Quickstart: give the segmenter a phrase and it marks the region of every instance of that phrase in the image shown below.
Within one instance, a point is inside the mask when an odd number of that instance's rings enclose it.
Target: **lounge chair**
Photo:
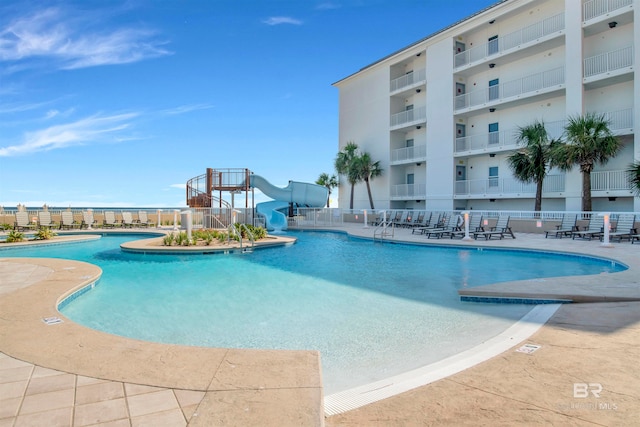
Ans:
[[[82,212],[83,218],[81,225],[80,223],[80,228],[92,228],[93,226],[97,224],[97,222],[94,218],[93,216],[93,212],[85,211]]]
[[[68,229],[79,228],[80,224],[74,222],[73,213],[69,211],[63,211],[62,213],[61,211],[61,216],[60,229]]]
[[[421,212],[420,213],[413,211],[409,211],[404,219],[400,224],[401,227],[406,228],[411,228],[414,221],[422,215],[423,218],[424,214]]]
[[[135,224],[132,213],[127,211],[123,211],[122,214],[122,220],[121,225],[126,228],[132,228]]]
[[[107,228],[111,228],[120,227],[122,224],[116,220],[115,213],[112,211],[105,211],[104,214],[103,227]]]
[[[442,228],[446,219],[446,214],[442,213],[436,213],[435,216],[431,213],[429,221],[427,221],[426,225],[418,227],[413,228],[412,234],[420,233],[418,234],[424,234],[428,231],[438,228]]]
[[[545,230],[545,238],[552,234],[557,238],[561,238],[565,236],[570,237],[574,231],[578,231],[577,222],[577,214],[564,214],[560,225],[556,226],[556,229],[552,230]]]
[[[472,233],[484,231],[482,224],[483,215],[475,215],[471,214],[469,220],[469,234],[472,235],[474,234]],[[450,235],[451,238],[459,237],[462,238],[465,236],[465,229],[464,224],[460,228],[460,230],[453,231]]]
[[[386,212],[379,214],[377,218],[375,220],[372,225],[376,226],[381,225],[386,221],[389,221],[391,217],[392,213],[391,211],[386,211]]]
[[[511,228],[510,223],[510,216],[500,216],[497,221],[496,225],[492,227],[487,231],[480,231],[474,232],[474,238],[483,237],[487,240],[489,240],[495,237],[502,239],[507,235],[514,239],[516,238]]]
[[[636,234],[635,223],[635,215],[631,214],[621,214],[618,218],[616,224],[615,230],[610,233],[609,236],[610,240],[617,240],[621,242],[624,238],[630,240],[632,235]],[[600,238],[602,240],[603,238],[603,234]]]
[[[586,230],[580,230],[572,232],[572,239],[579,237],[586,240],[590,240],[593,238],[599,238],[604,231],[604,217],[595,213],[593,213]]]
[[[424,227],[428,225],[430,221],[432,213],[433,212],[424,212],[423,210],[413,222],[410,227],[413,229],[417,227]]]
[[[138,224],[142,227],[146,227],[155,226],[155,223],[150,220],[146,211],[139,211],[138,214]]]
[[[14,230],[21,231],[29,230],[33,230],[37,228],[36,225],[30,222],[28,212],[24,211],[16,212],[15,217]]]
[[[38,228],[52,228],[55,224],[52,220],[50,211],[39,211],[38,214]]]
[[[460,230],[460,225],[458,222],[458,216],[449,215],[446,218],[445,222],[442,227],[438,227],[430,229],[424,231],[423,235],[424,234],[429,238],[433,237],[439,239],[443,237],[448,236],[452,233]],[[455,224],[452,225],[452,217],[454,218]]]
[[[405,217],[406,217],[405,212],[401,210],[399,211],[397,211],[394,217],[390,222],[394,225],[396,226],[400,226],[402,224],[404,216]]]

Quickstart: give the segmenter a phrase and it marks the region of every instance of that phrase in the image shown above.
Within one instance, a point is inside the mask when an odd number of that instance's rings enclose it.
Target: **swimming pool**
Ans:
[[[527,252],[431,247],[378,243],[325,232],[292,233],[299,240],[294,246],[261,250],[245,255],[146,255],[121,252],[119,244],[139,236],[111,236],[84,243],[14,249],[0,252],[0,256],[20,256],[66,258],[92,262],[104,270],[99,286],[62,308],[63,314],[78,323],[114,334],[167,343],[222,347],[297,349],[316,349],[321,352],[325,393],[332,393],[387,377],[434,362],[472,347],[500,333],[528,312],[532,306],[500,304],[461,303],[456,291],[461,287],[519,279],[614,272],[625,268],[617,264],[592,258]],[[526,265],[536,265],[536,271],[525,269]]]

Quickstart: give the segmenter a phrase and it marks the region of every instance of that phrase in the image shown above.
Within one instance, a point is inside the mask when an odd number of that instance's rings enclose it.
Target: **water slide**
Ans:
[[[320,208],[325,206],[328,195],[328,191],[326,187],[314,184],[294,181],[290,181],[286,187],[279,187],[275,186],[262,177],[257,175],[251,175],[250,180],[251,187],[257,188],[268,197],[274,199],[273,201],[260,203],[256,205],[257,212],[265,216],[266,220],[266,225],[268,230],[285,230],[287,227],[287,213],[290,203],[293,203],[294,207],[311,207]]]

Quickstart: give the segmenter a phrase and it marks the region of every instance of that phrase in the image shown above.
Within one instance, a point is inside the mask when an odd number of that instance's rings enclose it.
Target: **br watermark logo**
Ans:
[[[600,398],[600,394],[603,389],[602,385],[599,383],[573,383],[573,398],[587,398],[590,394],[596,398]]]
[[[573,398],[580,400],[575,400],[569,404],[558,404],[559,409],[570,410],[618,410],[617,404],[606,401],[602,398],[605,391],[601,383],[573,383]]]

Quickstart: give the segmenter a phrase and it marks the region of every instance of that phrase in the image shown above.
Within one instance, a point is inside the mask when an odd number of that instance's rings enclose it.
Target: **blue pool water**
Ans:
[[[318,232],[291,233],[299,239],[295,245],[255,251],[251,254],[219,255],[146,255],[121,252],[119,244],[141,236],[111,236],[88,242],[0,251],[0,256],[69,258],[94,263],[104,270],[99,286],[62,308],[63,314],[80,324],[114,334],[152,341],[190,345],[221,347],[295,349],[316,349],[321,352],[326,394],[377,380],[431,363],[479,344],[503,331],[528,312],[532,306],[513,304],[481,304],[460,302],[457,292],[460,288],[511,280],[619,272],[624,267],[609,261],[590,258],[528,252],[432,247],[376,243],[339,234]]]

